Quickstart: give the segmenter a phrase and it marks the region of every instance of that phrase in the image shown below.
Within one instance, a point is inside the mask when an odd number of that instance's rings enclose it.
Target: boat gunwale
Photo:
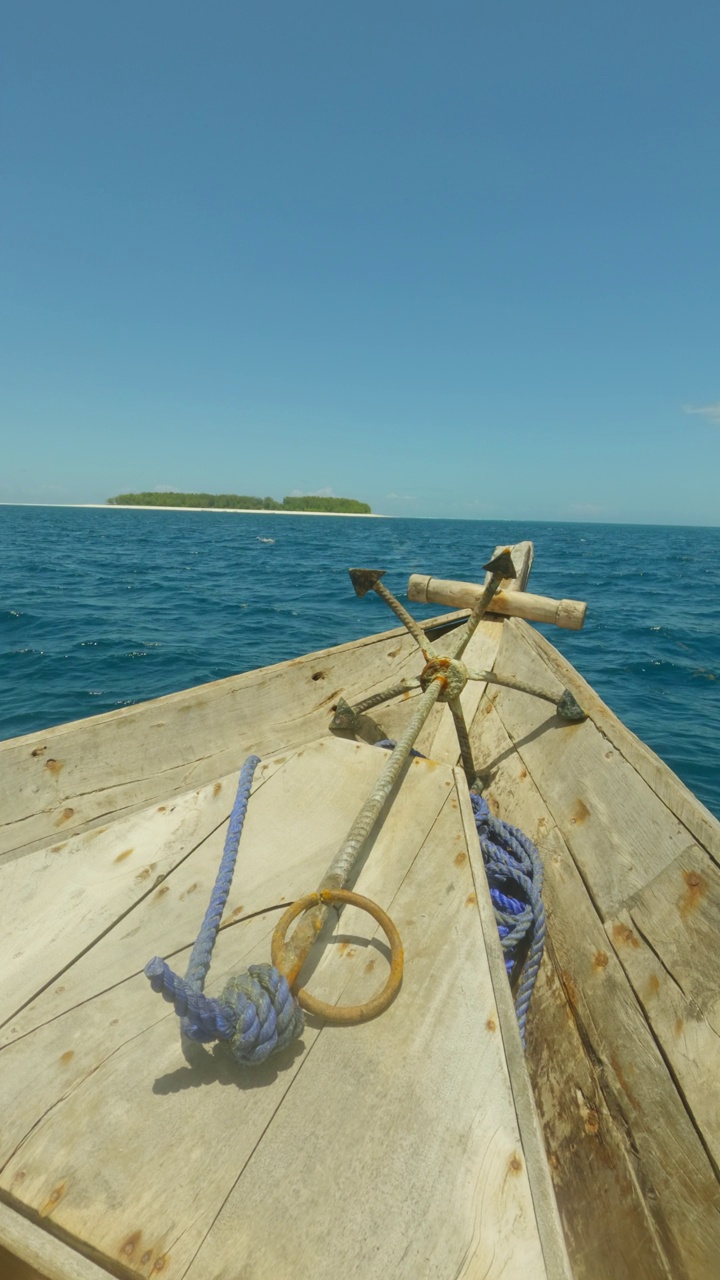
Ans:
[[[407,636],[405,628],[401,626],[383,631],[366,634],[354,640],[308,652],[274,663],[254,667],[209,681],[185,687],[166,694],[162,694],[94,715],[67,721],[28,733],[0,740],[0,760],[4,752],[32,745],[36,740],[60,737],[65,733],[76,732],[83,727],[94,727],[101,723],[109,723],[128,718],[145,710],[150,706],[156,706],[159,710],[190,695],[212,690],[219,693],[222,687],[234,682],[249,682],[260,674],[275,674],[284,668],[288,669],[311,660],[340,654],[372,644]],[[464,609],[419,621],[420,628],[428,633],[442,634],[461,625],[468,616],[470,610]],[[501,616],[488,613],[487,618],[493,620],[502,620]]]

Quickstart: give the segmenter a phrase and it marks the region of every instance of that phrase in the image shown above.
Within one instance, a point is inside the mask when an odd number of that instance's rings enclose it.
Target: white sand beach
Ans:
[[[245,509],[233,508],[172,506],[162,505],[87,503],[14,503],[4,502],[0,505],[79,508],[86,509],[177,511],[284,516],[311,516],[353,518],[394,518],[380,513],[329,512],[323,511],[295,511],[264,509]]]

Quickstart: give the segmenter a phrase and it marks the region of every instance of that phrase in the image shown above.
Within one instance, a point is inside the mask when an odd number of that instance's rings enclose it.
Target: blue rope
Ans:
[[[472,792],[471,800],[494,911],[505,959],[506,970],[510,979],[520,970],[515,999],[515,1008],[523,1046],[526,1042],[526,1028],[528,1008],[541,963],[546,933],[545,913],[542,901],[543,867],[537,848],[523,832],[491,815],[486,800]]]
[[[192,949],[184,979],[174,973],[163,959],[155,956],[144,969],[154,991],[172,1004],[181,1020],[181,1033],[188,1039],[202,1043],[225,1042],[233,1059],[241,1065],[258,1065],[302,1035],[305,1017],[283,974],[270,964],[250,965],[247,972],[229,979],[219,1000],[204,995],[204,986],[232,881],[255,769],[260,762],[257,756],[249,756],[243,766],[230,819],[221,862],[202,925]],[[528,1007],[542,958],[546,929],[542,900],[543,866],[536,847],[520,830],[492,816],[484,798],[471,792],[471,801],[509,980],[520,970],[514,1005],[524,1046]],[[374,744],[391,750],[396,745],[392,740],[383,740]]]
[[[377,747],[381,747],[392,751],[395,748],[396,744],[395,740],[389,739],[381,739],[374,742],[373,745]],[[410,756],[424,759],[428,758],[412,747],[410,751]]]
[[[217,1040],[225,1043],[235,1061],[242,1065],[259,1065],[273,1053],[281,1050],[302,1033],[304,1022],[303,1013],[284,976],[274,966],[267,964],[251,965],[246,973],[229,979],[219,1000],[206,997],[203,992],[220,923],[230,890],[255,769],[260,762],[259,757],[250,755],[243,765],[231,814],[221,862],[205,916],[191,953],[185,978],[177,976],[161,958],[155,956],[144,969],[154,991],[172,1004],[181,1020],[181,1032],[188,1039],[205,1043]]]
[[[470,795],[495,917],[509,981],[520,972],[514,1004],[522,1041],[525,1048],[528,1007],[542,958],[546,933],[546,920],[541,896],[544,872],[538,850],[523,832],[491,815],[486,801],[472,791]],[[395,741],[384,738],[373,745],[393,750]],[[415,750],[410,754],[426,758]]]

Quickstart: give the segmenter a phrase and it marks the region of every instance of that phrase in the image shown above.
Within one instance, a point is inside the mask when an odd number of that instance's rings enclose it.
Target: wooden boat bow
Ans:
[[[220,977],[269,949],[277,915],[321,880],[386,763],[381,751],[327,729],[333,705],[377,709],[386,736],[398,740],[421,697],[415,640],[398,629],[104,716],[0,744],[0,880],[5,908],[0,1006],[0,1240],[10,1255],[51,1280],[176,1276],[188,1280],[235,1280],[240,1257],[247,1276],[425,1275],[575,1276],[577,1280],[714,1280],[720,1249],[720,1116],[717,1103],[719,982],[714,961],[720,918],[720,825],[659,759],[625,727],[550,643],[520,618],[486,614],[462,661],[494,680],[468,681],[459,699],[490,810],[527,831],[544,856],[549,942],[536,988],[525,1059],[516,1025],[452,716],[436,704],[416,739],[425,759],[406,761],[401,797],[372,835],[353,890],[389,908],[408,956],[402,994],[381,1017],[346,1031],[314,1021],[283,1072],[267,1063],[255,1085],[238,1086],[231,1063],[201,1047],[193,1064],[183,1059],[173,1018],[149,991],[141,969],[155,947],[182,964],[197,928],[198,904],[210,893],[241,760],[254,748],[261,757],[243,838],[240,884],[233,884],[220,925],[216,961]],[[380,936],[367,941],[364,914],[348,903],[308,981],[319,1000],[356,1006],[373,997],[387,954]],[[567,688],[587,715],[582,722],[561,724],[551,702],[529,697],[512,684],[541,689],[559,701]],[[446,656],[464,613],[418,624],[440,656]],[[401,689],[389,703],[376,697],[392,685]]]

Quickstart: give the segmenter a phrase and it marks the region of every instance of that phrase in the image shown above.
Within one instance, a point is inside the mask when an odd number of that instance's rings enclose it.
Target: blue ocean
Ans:
[[[209,512],[0,506],[0,737],[7,738],[106,711],[352,639],[395,623],[376,595],[356,599],[346,572],[349,565],[387,569],[386,583],[403,599],[410,572],[481,581],[483,564],[497,544],[533,539],[536,558],[529,587],[537,593],[589,601],[588,619],[581,633],[546,628],[546,633],[621,718],[664,759],[711,810],[720,817],[720,528],[699,528],[406,519],[344,519]],[[411,606],[417,617],[438,614],[442,608]]]

